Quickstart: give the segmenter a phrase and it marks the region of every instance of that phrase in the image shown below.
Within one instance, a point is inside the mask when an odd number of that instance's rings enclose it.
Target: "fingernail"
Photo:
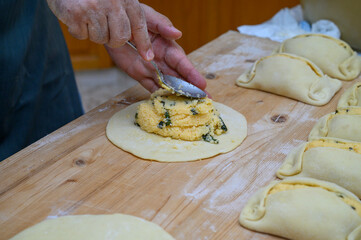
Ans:
[[[152,50],[150,49],[149,49],[146,54],[146,57],[148,61],[149,61],[153,60],[154,56],[154,54]]]
[[[173,26],[170,27],[171,31],[172,31],[176,33],[182,33],[182,32]]]

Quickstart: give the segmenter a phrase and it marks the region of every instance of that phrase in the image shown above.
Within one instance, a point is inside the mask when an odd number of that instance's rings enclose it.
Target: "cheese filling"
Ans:
[[[278,183],[269,190],[268,195],[283,191],[298,189],[311,187],[315,187],[322,188],[330,192],[334,192],[337,197],[341,198],[342,199],[344,203],[348,204],[351,208],[351,209],[355,210],[360,217],[361,217],[361,203],[355,199],[354,199],[343,194],[338,192],[335,192],[332,190],[325,187],[316,185],[308,184],[288,183]]]
[[[355,142],[343,142],[338,140],[324,139],[318,139],[320,140],[315,140],[308,143],[305,149],[305,151],[306,151],[312,148],[321,147],[330,147],[342,149],[352,151],[361,154],[361,143]]]
[[[202,140],[216,144],[220,142],[216,139],[216,136],[227,132],[227,128],[220,115],[213,105],[213,101],[209,98],[197,99],[192,99],[185,97],[172,94],[164,89],[160,89],[152,94],[150,100],[139,105],[135,118],[135,124],[139,126],[145,131],[166,137],[170,137],[174,139],[178,139],[190,141],[195,141]]]
[[[329,120],[330,120],[336,116],[339,115],[361,115],[361,108],[357,108],[358,107],[354,108],[346,108],[338,109],[332,114],[330,114]]]

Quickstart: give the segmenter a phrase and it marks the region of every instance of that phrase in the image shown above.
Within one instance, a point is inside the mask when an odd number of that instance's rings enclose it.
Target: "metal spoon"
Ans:
[[[154,61],[150,61],[153,66],[155,67],[157,76],[161,87],[173,92],[177,93],[177,94],[191,98],[203,98],[207,96],[207,94],[203,91],[197,87],[183,80],[173,76],[167,75],[163,75]],[[135,45],[127,40],[127,44],[135,50],[138,51]]]

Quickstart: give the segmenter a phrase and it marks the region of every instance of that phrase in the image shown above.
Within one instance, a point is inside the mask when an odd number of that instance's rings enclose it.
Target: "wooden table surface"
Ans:
[[[181,163],[162,163],[142,160],[116,147],[108,141],[105,135],[105,129],[108,119],[115,113],[132,103],[149,97],[149,93],[138,85],[112,99],[0,163],[0,239],[7,239],[24,229],[48,218],[67,215],[124,213],[140,217],[158,224],[178,240],[185,239],[279,239],[273,236],[253,232],[241,227],[238,221],[241,210],[249,198],[255,191],[275,178],[275,173],[288,152],[306,139],[312,127],[321,116],[335,110],[339,97],[345,89],[355,82],[343,82],[343,87],[327,105],[322,107],[311,106],[291,99],[259,91],[237,87],[234,80],[259,58],[270,54],[279,43],[230,31],[188,55],[198,70],[208,78],[208,90],[216,101],[223,103],[242,113],[248,121],[248,136],[240,146],[231,152],[200,161]]]

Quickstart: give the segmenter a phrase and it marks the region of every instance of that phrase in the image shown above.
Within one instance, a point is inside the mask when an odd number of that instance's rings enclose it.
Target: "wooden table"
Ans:
[[[240,226],[238,219],[241,210],[249,198],[255,191],[275,178],[275,173],[286,155],[291,149],[307,139],[309,132],[320,116],[335,110],[341,92],[355,82],[343,82],[343,88],[326,106],[316,107],[283,97],[259,91],[237,87],[234,80],[260,57],[269,55],[278,44],[269,40],[243,35],[231,30],[189,55],[197,68],[208,80],[208,90],[216,101],[223,103],[244,114],[248,122],[248,135],[243,144],[231,152],[200,161],[181,163],[161,163],[142,160],[116,147],[108,141],[105,135],[105,129],[108,119],[116,112],[137,101],[148,98],[149,94],[140,86],[134,87],[110,100],[86,114],[0,163],[0,239],[7,239],[24,229],[50,217],[80,214],[104,214],[121,213],[133,215],[149,220],[161,226],[178,240],[185,239],[278,239],[275,237],[250,231]]]

